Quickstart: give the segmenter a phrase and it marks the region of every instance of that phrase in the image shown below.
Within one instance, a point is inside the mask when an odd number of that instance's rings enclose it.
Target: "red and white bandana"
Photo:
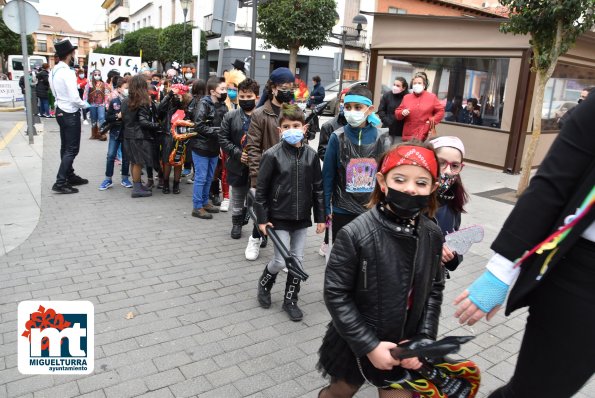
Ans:
[[[438,175],[438,167],[434,151],[418,146],[403,145],[395,148],[385,157],[380,171],[384,174],[386,174],[393,168],[402,165],[413,165],[421,167],[429,171],[432,176],[436,179]]]

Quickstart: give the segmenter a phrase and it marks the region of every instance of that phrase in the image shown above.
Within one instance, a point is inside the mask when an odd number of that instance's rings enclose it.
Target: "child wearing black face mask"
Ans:
[[[213,76],[207,82],[207,91],[208,95],[202,98],[194,112],[195,131],[199,134],[190,140],[189,146],[192,150],[192,156],[195,172],[192,216],[204,219],[213,219],[212,213],[218,213],[220,208],[209,202],[209,192],[219,157],[220,148],[218,140],[218,136],[222,120],[228,109],[225,103],[227,96],[225,78]]]
[[[219,145],[226,156],[225,166],[227,170],[227,181],[232,187],[230,204],[232,216],[232,223],[231,238],[240,239],[242,226],[247,223],[245,200],[250,187],[247,152],[245,151],[246,143],[246,137],[259,92],[259,85],[257,81],[247,78],[238,84],[238,108],[226,113],[221,124],[221,129],[219,133]]]
[[[439,163],[440,171],[440,185],[437,191],[438,195],[439,207],[436,213],[436,218],[441,229],[444,235],[459,230],[461,223],[461,214],[465,212],[464,206],[468,202],[469,197],[463,185],[460,174],[464,166],[463,159],[465,151],[463,143],[458,137],[450,136],[442,136],[430,141],[435,149]],[[463,256],[449,249],[446,243],[443,248],[442,261],[447,270],[454,271],[463,260]]]
[[[418,358],[410,358],[400,361],[393,358],[389,351],[406,340],[420,338],[436,339],[444,284],[444,275],[440,260],[443,238],[440,229],[426,214],[433,215],[436,209],[436,189],[438,185],[438,164],[435,153],[429,144],[408,143],[394,147],[381,157],[374,190],[368,205],[371,209],[354,220],[339,231],[325,272],[324,299],[332,319],[320,348],[317,368],[326,376],[330,376],[331,384],[320,391],[319,397],[352,397],[367,380],[378,386],[379,397],[392,397],[396,391],[382,389],[385,380],[400,380],[406,369],[417,369],[422,365]],[[401,390],[399,397],[412,397],[406,392]]]

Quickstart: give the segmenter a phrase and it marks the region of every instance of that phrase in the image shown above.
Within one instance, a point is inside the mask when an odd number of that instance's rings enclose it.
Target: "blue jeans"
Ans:
[[[39,114],[44,115],[49,115],[49,99],[47,98],[39,98]]]
[[[74,176],[73,162],[75,158],[79,153],[81,136],[81,128],[80,111],[73,113],[67,113],[56,107],[56,118],[59,125],[61,142],[60,153],[61,161],[57,175],[56,182],[58,185],[62,185],[66,183],[68,178]]]
[[[218,156],[210,157],[206,157],[199,155],[192,151],[192,159],[194,164],[195,174],[193,190],[193,208],[198,209],[202,208],[208,204],[210,188],[213,178],[214,173],[218,160]]]
[[[90,113],[90,116],[92,124],[97,124],[99,127],[105,120],[105,107],[102,103],[101,105],[92,105],[88,108]]]
[[[109,138],[107,157],[106,170],[105,175],[109,178],[113,177],[114,169],[114,162],[116,158],[118,151],[121,150],[122,142],[117,140],[114,135],[110,133]],[[123,153],[122,162],[121,173],[122,177],[129,177],[129,163],[127,158]]]

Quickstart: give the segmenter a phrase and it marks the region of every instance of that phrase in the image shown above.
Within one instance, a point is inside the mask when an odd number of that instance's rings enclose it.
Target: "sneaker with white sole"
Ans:
[[[101,191],[108,190],[106,189],[110,188],[113,184],[111,179],[106,179],[100,184],[101,185],[97,188]]]
[[[189,174],[186,178],[186,183],[189,184],[193,184],[194,182],[194,173]]]
[[[222,202],[221,201],[220,210],[222,212],[227,212],[229,209],[230,200],[228,198],[224,198]]]
[[[128,177],[124,177],[126,178],[122,178],[121,185],[126,188],[132,188],[133,186],[133,185],[130,181]]]
[[[84,125],[88,125],[90,123],[85,119],[83,122]]]
[[[325,257],[327,253],[328,249],[328,244],[324,242],[323,242],[320,247],[319,252],[318,252],[320,256]]]
[[[253,238],[251,235],[249,238],[248,244],[245,251],[245,258],[248,260],[253,261],[257,259],[258,259],[260,250],[260,238]]]

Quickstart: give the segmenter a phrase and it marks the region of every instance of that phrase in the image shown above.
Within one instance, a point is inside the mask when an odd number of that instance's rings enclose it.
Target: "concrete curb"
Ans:
[[[24,109],[24,107],[20,107],[8,108],[0,107],[0,112],[12,112],[23,111]]]

